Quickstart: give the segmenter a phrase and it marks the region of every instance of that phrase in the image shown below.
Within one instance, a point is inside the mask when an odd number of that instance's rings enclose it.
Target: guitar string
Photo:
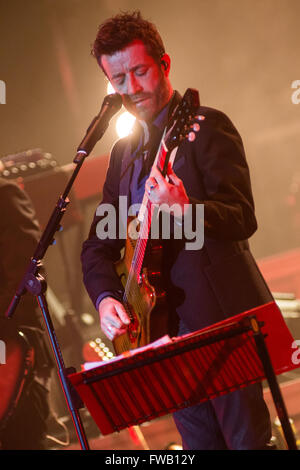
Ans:
[[[144,236],[149,233],[150,226],[149,225],[149,221],[151,210],[151,202],[148,198],[147,205],[147,213],[148,217],[145,217],[142,222],[141,227],[134,252],[133,259],[130,268],[124,292],[123,301],[127,307],[127,311],[130,317],[134,322],[134,319],[130,308],[130,304],[128,300],[129,294],[135,297],[135,304],[138,309],[142,310],[142,302],[140,298],[140,290],[138,285],[139,277],[141,269],[147,243],[148,239],[145,237],[141,238],[140,234]],[[119,345],[123,352],[131,347],[131,343],[128,334],[124,334],[119,340]]]
[[[127,293],[129,289],[132,279],[133,275],[131,275],[131,271],[135,274],[138,282],[138,276],[141,270],[142,261],[144,257],[145,248],[149,232],[149,222],[145,217],[141,224],[139,235],[134,251],[133,259],[131,265],[129,276],[126,284],[125,291]],[[151,208],[151,204],[148,198],[147,203],[147,214],[149,214],[149,208]],[[160,161],[160,155],[158,159]],[[162,149],[162,144],[161,147]],[[146,223],[147,220],[147,225]]]
[[[135,248],[132,262],[130,268],[129,273],[126,284],[123,299],[124,302],[127,307],[127,311],[131,319],[134,320],[130,307],[130,303],[128,298],[130,294],[135,297],[135,304],[138,309],[142,310],[142,303],[140,297],[140,290],[138,285],[139,277],[141,269],[149,234],[150,226],[149,222],[151,211],[151,202],[148,198],[147,205],[147,210],[146,215],[149,215],[143,219]],[[119,338],[119,349],[125,351],[131,348],[131,344],[128,333]]]
[[[143,258],[144,260],[145,249],[147,244],[149,231],[150,227],[149,225],[149,221],[151,210],[152,204],[148,198],[147,205],[147,213],[148,217],[145,217],[142,222],[141,227],[134,252],[133,259],[131,264],[130,271],[124,292],[128,292],[129,286],[129,281],[131,281],[131,273],[134,273],[138,282],[138,277],[140,274]]]
[[[144,217],[140,229],[139,235],[134,252],[133,259],[131,265],[129,274],[125,288],[125,294],[124,296],[127,301],[129,291],[132,284],[132,280],[135,275],[137,283],[139,281],[138,277],[140,276],[141,269],[144,258],[147,242],[148,241],[152,215],[152,206],[151,202],[148,197],[147,204],[147,210],[146,215],[149,217]],[[163,168],[165,160],[167,154],[165,142],[163,138],[160,148],[160,152],[158,157],[157,166]]]

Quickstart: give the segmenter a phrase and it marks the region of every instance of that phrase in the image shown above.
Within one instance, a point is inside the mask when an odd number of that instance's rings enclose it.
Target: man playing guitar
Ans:
[[[181,102],[181,96],[172,88],[170,77],[171,62],[155,26],[142,18],[138,11],[131,14],[121,14],[109,19],[100,26],[93,48],[93,53],[100,67],[123,100],[123,104],[137,119],[133,134],[117,142],[113,148],[103,192],[102,204],[111,204],[119,213],[119,196],[126,196],[131,204],[141,203],[146,195],[151,204],[173,206],[177,208],[173,214],[180,224],[189,209],[193,212],[197,205],[204,204],[204,243],[201,249],[186,249],[185,240],[174,237],[163,241],[162,279],[166,295],[165,307],[169,315],[169,333],[180,335],[203,328],[226,318],[270,301],[272,297],[251,254],[247,240],[257,228],[248,167],[241,138],[229,118],[222,112],[201,105],[197,110],[200,130],[193,139],[184,139],[179,145],[172,165],[168,165],[164,174],[154,162],[164,131],[168,127],[172,113]],[[269,413],[263,400],[261,383],[246,388],[199,405],[183,409],[173,415],[182,438],[184,449],[267,449],[271,434]],[[88,292],[100,316],[101,329],[113,343],[127,333],[133,321],[132,313],[124,299],[124,286],[114,266],[119,259],[124,240],[117,237],[98,238],[97,226],[102,217],[96,214],[88,238],[83,245],[82,258],[84,281]]]

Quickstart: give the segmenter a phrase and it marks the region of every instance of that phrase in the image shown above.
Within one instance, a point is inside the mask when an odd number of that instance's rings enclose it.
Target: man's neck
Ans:
[[[150,136],[150,132],[149,130],[151,127],[153,125],[162,130],[165,126],[167,124],[170,104],[171,104],[175,92],[173,92],[169,100],[164,106],[156,115],[152,120],[148,122],[148,121],[139,120],[139,122],[143,129],[144,133],[144,145],[146,145],[149,141]]]

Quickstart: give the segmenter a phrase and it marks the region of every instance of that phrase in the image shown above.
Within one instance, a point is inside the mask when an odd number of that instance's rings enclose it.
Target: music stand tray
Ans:
[[[157,347],[149,347],[142,351],[134,350],[131,355],[125,354],[92,369],[71,374],[68,377],[89,410],[100,430],[105,435],[171,413],[179,409],[209,400],[266,379],[270,388],[274,402],[287,444],[289,450],[297,450],[296,442],[276,376],[300,366],[293,359],[293,338],[276,303],[271,302],[259,307],[227,319],[212,326],[183,336],[170,339],[168,343]]]

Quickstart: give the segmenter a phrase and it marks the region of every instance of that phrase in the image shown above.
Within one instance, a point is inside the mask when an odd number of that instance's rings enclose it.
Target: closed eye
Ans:
[[[113,79],[114,83],[116,86],[121,85],[124,83],[124,79],[125,79],[124,75],[120,75],[122,76],[114,77]]]
[[[144,67],[142,68],[135,69],[137,70],[135,72],[137,76],[142,76],[146,74],[148,70],[148,68]]]
[[[131,69],[131,72],[135,74],[137,76],[143,76],[148,72],[149,68],[149,67],[138,65],[140,66],[134,67],[136,68]],[[121,73],[123,74],[117,74],[112,77],[113,83],[114,81],[115,86],[122,86],[125,82],[126,77],[125,74]]]

